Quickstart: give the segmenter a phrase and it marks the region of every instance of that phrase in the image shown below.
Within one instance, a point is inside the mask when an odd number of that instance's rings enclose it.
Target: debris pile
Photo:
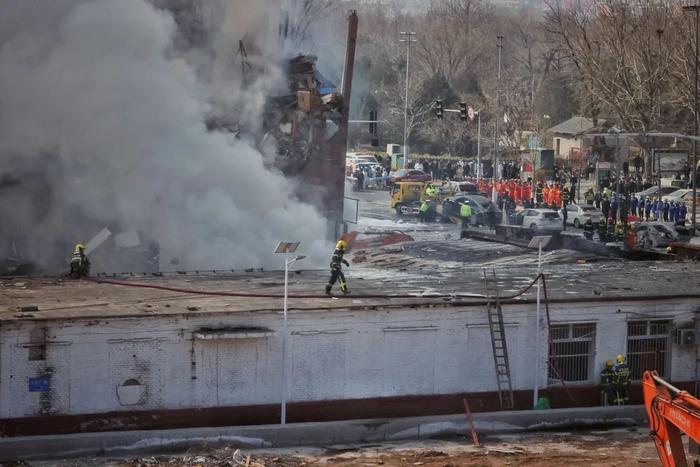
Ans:
[[[286,74],[289,85],[289,93],[273,97],[268,100],[263,117],[263,127],[264,135],[261,142],[261,150],[285,175],[300,175],[311,159],[321,156],[324,141],[330,138],[337,130],[342,111],[342,98],[336,91],[336,86],[322,75],[316,68],[317,57],[311,55],[299,55],[287,61]]]
[[[293,456],[257,455],[245,455],[239,449],[235,449],[228,447],[206,454],[175,456],[162,456],[146,457],[127,460],[123,465],[130,467],[160,467],[173,466],[196,467],[298,467],[307,465],[308,462]]]

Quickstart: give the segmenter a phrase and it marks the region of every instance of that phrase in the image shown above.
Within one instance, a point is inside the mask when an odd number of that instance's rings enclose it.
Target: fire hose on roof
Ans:
[[[82,279],[88,281],[103,284],[152,289],[181,293],[200,295],[241,297],[254,298],[284,298],[283,294],[258,293],[242,292],[220,291],[209,291],[194,289],[151,284],[141,282],[123,281],[90,277],[83,277]],[[357,299],[401,299],[424,298],[475,298],[474,295],[446,294],[433,294],[427,295],[405,294],[397,294],[393,295],[383,294],[366,294],[362,295],[352,295],[334,296],[334,298]],[[545,305],[547,295],[545,278],[544,274],[539,274],[530,284],[515,294],[508,296],[499,296],[499,300],[510,300],[518,297],[524,294],[534,286],[541,276],[542,280],[545,300]],[[314,299],[326,299],[331,298],[327,295],[323,294],[287,294],[287,298]],[[480,298],[490,298],[484,296]]]

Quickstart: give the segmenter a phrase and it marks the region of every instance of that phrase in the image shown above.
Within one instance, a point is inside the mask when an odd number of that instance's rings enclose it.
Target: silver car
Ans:
[[[591,222],[595,224],[599,223],[603,215],[601,210],[589,205],[568,204],[566,208],[567,212],[567,225],[572,225],[577,228],[579,228],[586,223],[589,218]]]
[[[516,223],[537,232],[558,232],[563,230],[563,219],[561,218],[559,213],[550,209],[526,209],[515,215]]]
[[[636,225],[635,229],[638,245],[647,248],[660,248],[667,247],[671,242],[678,241],[679,237],[678,233],[671,224],[655,221],[650,222],[643,222]]]

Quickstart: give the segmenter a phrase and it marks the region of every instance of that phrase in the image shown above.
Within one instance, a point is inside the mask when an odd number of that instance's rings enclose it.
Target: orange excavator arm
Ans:
[[[700,401],[686,392],[676,388],[658,376],[657,371],[646,371],[643,376],[642,387],[651,430],[650,435],[654,440],[663,467],[684,467],[688,466],[682,441],[681,434],[685,433],[692,439],[700,443]]]

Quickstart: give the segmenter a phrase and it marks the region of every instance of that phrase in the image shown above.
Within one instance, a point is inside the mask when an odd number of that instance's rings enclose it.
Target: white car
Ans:
[[[558,232],[563,230],[563,221],[559,213],[550,209],[526,209],[515,215],[516,223],[537,232]]]
[[[687,204],[685,205],[692,205],[692,189],[680,189],[671,193],[666,196],[662,197],[662,200],[670,202],[674,201]],[[700,199],[700,196],[697,197]]]
[[[567,205],[567,225],[572,225],[576,228],[580,228],[586,223],[589,218],[591,222],[595,224],[599,223],[603,215],[601,210],[589,205],[579,205],[571,203]]]

